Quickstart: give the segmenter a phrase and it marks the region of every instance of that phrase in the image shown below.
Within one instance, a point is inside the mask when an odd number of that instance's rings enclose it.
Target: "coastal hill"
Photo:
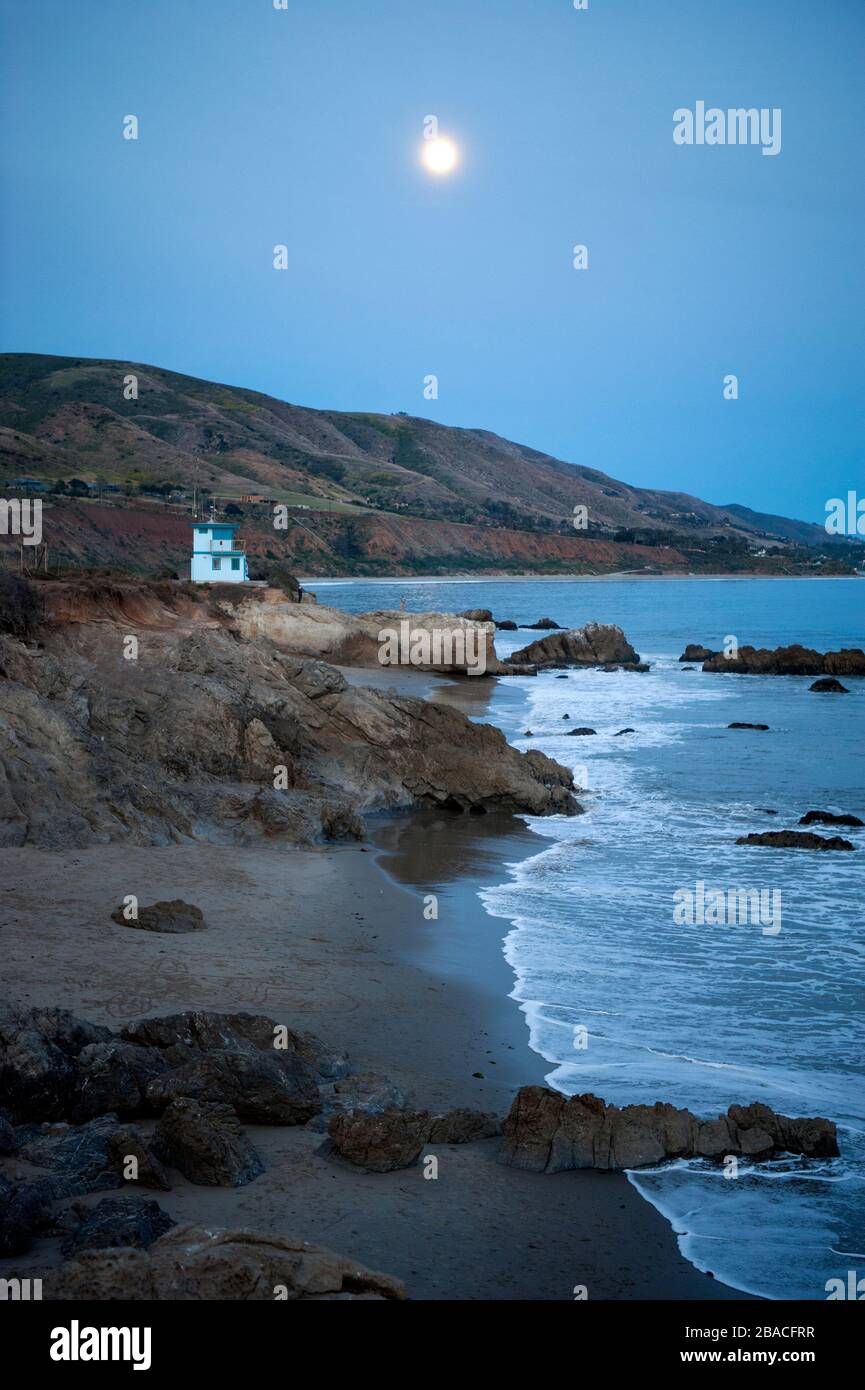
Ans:
[[[0,356],[0,486],[8,496],[24,479],[47,496],[46,535],[59,562],[145,569],[136,539],[146,537],[149,562],[177,568],[188,560],[187,518],[194,496],[242,518],[250,554],[265,565],[280,562],[312,574],[444,572],[679,572],[850,573],[860,561],[865,547],[827,536],[822,526],[753,512],[735,504],[722,508],[686,494],[632,487],[590,467],[560,460],[481,429],[453,428],[401,413],[388,415],[307,409],[240,387],[222,385],[133,362],[5,353]],[[289,507],[288,526],[274,533],[272,503]],[[586,507],[586,529],[574,529],[574,508]]]

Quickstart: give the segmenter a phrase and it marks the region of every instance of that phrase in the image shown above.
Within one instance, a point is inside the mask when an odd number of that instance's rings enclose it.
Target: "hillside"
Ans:
[[[129,538],[152,532],[159,559],[176,566],[188,556],[187,534],[178,524],[194,498],[239,506],[251,552],[262,560],[304,566],[310,572],[377,573],[468,569],[606,572],[613,569],[793,570],[820,563],[828,573],[849,568],[861,548],[830,540],[819,526],[756,514],[741,506],[718,507],[684,494],[632,487],[584,465],[567,463],[482,430],[447,427],[417,417],[310,410],[247,389],[225,386],[136,363],[22,354],[0,354],[0,488],[13,496],[19,479],[30,479],[54,489],[46,521],[56,556],[68,562],[145,566],[129,550]],[[274,534],[270,507],[243,500],[251,495],[291,505],[290,527]],[[588,528],[576,532],[572,516],[577,505],[587,507]],[[137,377],[138,399],[125,399],[124,382]],[[140,518],[117,515],[124,508]]]

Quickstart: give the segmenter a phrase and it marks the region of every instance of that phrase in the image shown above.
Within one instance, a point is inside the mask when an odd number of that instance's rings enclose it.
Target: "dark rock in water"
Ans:
[[[566,673],[560,673],[555,676],[555,679],[563,680],[567,680],[568,678]]]
[[[88,1251],[68,1261],[45,1281],[45,1296],[54,1301],[264,1301],[273,1302],[275,1291],[284,1289],[287,1300],[360,1300],[405,1299],[403,1282],[366,1268],[358,1262],[297,1238],[248,1230],[207,1230],[189,1225],[176,1226],[145,1250],[128,1248]]]
[[[502,621],[497,621],[495,625],[498,630],[505,631],[514,631],[518,630],[517,624],[510,620],[504,620]]]
[[[426,1142],[431,1123],[429,1112],[389,1111],[371,1115],[358,1112],[331,1116],[328,1131],[334,1150],[341,1156],[357,1166],[376,1172],[386,1172],[408,1167],[416,1163]]]
[[[264,1165],[260,1157],[246,1137],[232,1108],[224,1104],[202,1102],[194,1099],[178,1098],[168,1107],[157,1124],[155,1145],[161,1159],[177,1169],[193,1183],[211,1186],[242,1186],[252,1181],[264,1171]]]
[[[122,1030],[122,1037],[145,1046],[166,1049],[181,1049],[180,1055],[173,1053],[180,1064],[191,1059],[182,1049],[244,1052],[251,1055],[261,1052],[286,1056],[293,1052],[310,1066],[316,1076],[330,1080],[349,1074],[350,1063],[346,1053],[332,1048],[310,1033],[292,1031],[270,1017],[242,1012],[226,1014],[203,1010],[148,1018],[130,1024]],[[275,1046],[284,1042],[286,1047]]]
[[[525,730],[523,736],[528,738],[534,737],[533,731],[529,730]]]
[[[581,666],[638,669],[641,665],[639,655],[627,641],[621,629],[614,625],[588,623],[583,628],[567,631],[560,630],[548,637],[539,639],[513,654],[510,659],[514,662],[529,662],[540,668],[552,668],[570,666]]]
[[[798,820],[800,825],[807,825],[815,823],[838,825],[854,828],[861,828],[865,823],[862,819],[852,814],[838,814],[827,811],[815,810],[810,810]]]
[[[679,659],[680,662],[687,662],[702,663],[719,654],[717,652],[700,644],[688,644]]]
[[[150,1139],[134,1126],[121,1126],[108,1138],[108,1154],[125,1182],[150,1189],[168,1191],[172,1187],[168,1175],[161,1161],[153,1149]],[[129,1162],[134,1159],[135,1167]]]
[[[814,681],[808,690],[823,693],[850,693],[848,687],[845,687],[840,681],[833,677],[825,677]]]
[[[739,838],[735,842],[740,845],[752,845],[779,848],[792,848],[814,850],[854,850],[855,846],[849,841],[840,837],[824,838],[809,832],[789,831],[753,833]]]
[[[502,1123],[500,1118],[494,1114],[461,1108],[457,1108],[432,1117],[426,1141],[431,1144],[460,1144],[497,1136],[502,1133]]]
[[[595,729],[587,727],[578,727],[568,731],[567,736],[590,736],[598,734]]]
[[[149,1111],[146,1096],[148,1085],[171,1064],[159,1050],[116,1039],[106,1042],[91,1044],[83,1049],[79,1057],[79,1073],[76,1118],[86,1118],[108,1113],[130,1116]]]
[[[74,1256],[84,1251],[128,1247],[145,1249],[176,1225],[175,1221],[152,1200],[129,1197],[104,1199],[91,1208],[78,1203],[76,1211],[80,1221],[61,1243],[61,1250],[64,1256]]]
[[[503,1163],[537,1172],[553,1173],[572,1169],[591,1168],[620,1170],[652,1165],[667,1159],[702,1157],[719,1161],[731,1155],[763,1160],[784,1151],[816,1158],[838,1155],[836,1125],[827,1119],[790,1119],[756,1103],[747,1107],[731,1106],[726,1114],[708,1122],[669,1104],[614,1106],[591,1094],[567,1097],[542,1087],[533,1086],[520,1089],[503,1124],[504,1142],[501,1155]]]
[[[136,917],[128,919],[124,914],[124,907],[119,907],[111,913],[111,919],[120,925],[147,931],[168,934],[181,934],[204,930],[205,926],[203,914],[199,908],[180,899],[155,902],[153,905],[138,908]]]
[[[865,651],[858,649],[844,649],[823,654],[796,644],[771,650],[740,646],[735,657],[728,657],[721,652],[705,660],[703,671],[745,674],[865,676]]]
[[[766,731],[770,730],[767,724],[742,722],[737,722],[729,723],[728,729]]]
[[[545,617],[532,624],[525,624],[519,625],[525,630],[561,630],[561,625],[549,618]]]
[[[682,671],[687,672],[693,672],[696,668],[693,666],[688,665],[682,667]]]
[[[468,620],[476,622],[492,622],[492,611],[488,609],[470,609],[463,612],[460,616]]]
[[[563,720],[568,720],[570,719],[570,715],[568,713],[564,713],[562,717]]]
[[[613,736],[618,737],[627,734],[631,734],[635,733],[635,729],[629,727],[620,730]]]
[[[240,1119],[252,1123],[268,1125],[303,1125],[321,1110],[321,1101],[311,1068],[295,1053],[270,1051],[250,1053],[213,1050],[155,1078],[147,1088],[147,1101],[151,1109],[158,1112],[180,1097],[229,1104]]]
[[[12,1120],[36,1119],[41,1121],[66,1118],[72,1115],[76,1103],[79,1070],[78,1055],[89,1044],[109,1040],[112,1036],[109,1029],[84,1023],[65,1010],[53,1008],[19,1009],[4,1004],[0,1009],[0,1094]]]
[[[764,808],[756,808],[759,810],[768,815],[777,815],[778,813],[777,809],[768,808],[762,807]]]
[[[49,1208],[50,1196],[40,1184],[9,1182],[0,1175],[0,1258],[25,1253],[30,1247],[36,1234],[50,1223]]]

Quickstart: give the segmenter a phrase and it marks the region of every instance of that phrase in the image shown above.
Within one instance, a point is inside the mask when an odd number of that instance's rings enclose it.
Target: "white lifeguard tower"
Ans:
[[[193,521],[193,551],[191,565],[191,581],[201,583],[248,583],[247,561],[243,543],[235,540],[238,524],[211,519]]]

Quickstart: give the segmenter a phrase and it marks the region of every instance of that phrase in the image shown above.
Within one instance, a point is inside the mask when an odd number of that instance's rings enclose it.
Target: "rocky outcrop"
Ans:
[[[86,1046],[111,1039],[110,1030],[81,1021],[65,1010],[53,1008],[16,1009],[12,1006],[0,1004],[0,1095],[12,1118],[49,1120],[67,1117],[72,1111],[78,1078],[78,1056]]]
[[[810,691],[821,693],[850,693],[848,687],[845,687],[840,681],[833,677],[823,677],[815,681],[809,688]]]
[[[737,838],[736,843],[740,845],[827,851],[853,851],[855,847],[850,841],[838,836],[828,838],[819,836],[811,832],[785,830],[753,833]]]
[[[515,663],[530,663],[541,669],[571,666],[602,666],[639,670],[648,669],[640,660],[639,655],[627,641],[621,627],[592,622],[579,629],[557,632],[548,637],[536,641],[512,654],[510,659]]]
[[[716,652],[700,644],[688,644],[679,659],[680,662],[687,662],[702,663],[716,656]]]
[[[146,1097],[149,1106],[159,1112],[179,1098],[228,1103],[240,1119],[250,1123],[268,1125],[303,1125],[321,1110],[322,1104],[311,1068],[298,1055],[258,1052],[253,1055],[241,1052],[215,1051],[207,1053],[155,1078],[148,1087]]]
[[[176,1227],[145,1250],[121,1248],[83,1253],[44,1279],[44,1296],[53,1300],[188,1301],[261,1301],[315,1299],[404,1299],[406,1290],[400,1280],[369,1270],[358,1262],[307,1242],[273,1233],[259,1233],[243,1229],[210,1231],[188,1225]]]
[[[765,731],[769,731],[769,726],[761,723],[750,723],[737,721],[729,724],[727,727],[732,730],[742,730]]]
[[[560,624],[548,617],[544,617],[532,624],[521,624],[520,626],[525,630],[562,630]]]
[[[159,901],[149,906],[138,906],[133,915],[128,916],[129,909],[121,905],[111,913],[111,918],[120,925],[158,933],[173,934],[181,934],[204,930],[205,926],[203,914],[199,908],[180,899]]]
[[[328,1129],[333,1151],[356,1166],[375,1172],[385,1172],[414,1166],[427,1144],[460,1144],[494,1136],[501,1132],[501,1122],[495,1115],[466,1109],[457,1109],[433,1116],[427,1111],[390,1110],[375,1114],[360,1112],[334,1115],[329,1122]]]
[[[264,1163],[242,1130],[233,1108],[229,1104],[202,1102],[194,1099],[181,1098],[172,1102],[159,1120],[156,1130],[156,1148],[162,1159],[177,1169],[192,1182],[200,1185],[237,1187],[251,1182],[264,1171]]]
[[[740,646],[735,657],[728,657],[723,653],[716,654],[704,660],[703,671],[739,674],[760,674],[814,676],[865,676],[865,652],[861,649],[843,649],[837,652],[822,653],[795,644],[774,649],[755,648],[750,646]]]
[[[623,1170],[654,1165],[668,1159],[701,1157],[720,1161],[730,1156],[764,1160],[784,1151],[812,1158],[835,1156],[838,1152],[835,1124],[823,1118],[792,1119],[775,1113],[766,1105],[734,1106],[714,1120],[701,1120],[688,1111],[666,1104],[628,1106],[620,1109],[591,1094],[569,1098],[540,1086],[521,1088],[504,1122],[501,1161],[511,1166],[547,1173],[586,1168]]]
[[[865,824],[862,819],[852,814],[837,814],[832,812],[820,810],[809,810],[799,820],[800,825],[820,824],[839,825],[852,828],[862,828]]]
[[[194,604],[187,626],[138,626],[139,658],[124,660],[124,635],[131,631],[129,617],[48,625],[36,660],[25,643],[0,635],[0,716],[5,736],[0,756],[0,844],[47,848],[119,841],[143,845],[213,841],[243,844],[278,838],[303,843],[363,834],[361,815],[366,812],[422,806],[459,811],[510,810],[540,815],[575,812],[571,773],[539,752],[519,753],[492,725],[474,723],[453,707],[349,683],[335,668],[290,652],[266,637],[244,638],[231,623],[208,619],[202,604]],[[292,614],[318,612],[315,606],[284,604]]]

